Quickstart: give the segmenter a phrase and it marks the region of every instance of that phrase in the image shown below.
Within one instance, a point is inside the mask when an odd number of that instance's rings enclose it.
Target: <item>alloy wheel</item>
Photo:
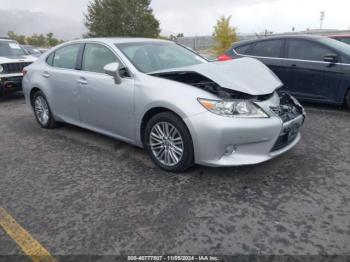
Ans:
[[[164,165],[169,166],[176,166],[181,160],[183,156],[184,150],[184,144],[183,139],[179,131],[175,126],[168,122],[160,122],[155,124],[152,129],[150,133],[149,143],[152,152],[158,161]]]
[[[37,118],[41,124],[45,126],[46,125],[49,123],[50,114],[48,105],[45,98],[41,96],[37,96],[34,102],[34,110],[37,117]]]

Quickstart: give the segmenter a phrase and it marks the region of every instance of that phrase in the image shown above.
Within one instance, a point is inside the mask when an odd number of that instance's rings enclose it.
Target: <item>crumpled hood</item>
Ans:
[[[5,56],[7,57],[0,56],[0,64],[9,63],[27,62],[33,62],[37,60],[37,58],[29,55],[27,56]]]
[[[212,80],[222,87],[251,95],[263,95],[272,93],[283,85],[279,78],[267,67],[262,63],[256,59],[252,58],[242,58],[223,62],[212,62],[191,66],[172,69],[159,71],[150,73],[151,74],[173,72],[196,72]]]

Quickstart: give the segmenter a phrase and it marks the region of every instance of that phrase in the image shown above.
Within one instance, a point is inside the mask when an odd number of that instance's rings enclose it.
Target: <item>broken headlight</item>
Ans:
[[[223,116],[239,118],[268,118],[269,116],[259,107],[250,101],[237,100],[227,101],[213,100],[203,99],[199,98],[198,100],[201,105],[209,111],[215,114]]]

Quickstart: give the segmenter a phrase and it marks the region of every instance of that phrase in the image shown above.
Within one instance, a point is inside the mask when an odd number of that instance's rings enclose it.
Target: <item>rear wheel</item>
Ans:
[[[57,123],[52,116],[52,114],[47,100],[45,96],[41,91],[38,91],[34,94],[33,98],[33,102],[32,100],[34,112],[36,119],[40,126],[47,129],[51,129],[56,127]]]
[[[192,140],[189,132],[186,126],[180,118],[174,114],[169,112],[165,112],[156,115],[150,119],[146,127],[144,136],[145,146],[153,161],[158,167],[170,172],[182,172],[193,166],[194,159],[193,146]]]

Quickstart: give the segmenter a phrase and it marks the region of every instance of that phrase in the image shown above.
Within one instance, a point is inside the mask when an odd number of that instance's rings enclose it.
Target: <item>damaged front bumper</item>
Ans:
[[[298,102],[291,97],[282,95],[278,96],[276,92],[270,99],[265,101],[255,102],[269,114],[269,118],[246,119],[223,117],[207,112],[184,119],[192,135],[195,153],[195,163],[208,166],[238,166],[256,164],[267,161],[284,153],[293,148],[301,139],[300,131],[305,119],[305,112]],[[281,112],[276,111],[277,106],[282,108]]]

